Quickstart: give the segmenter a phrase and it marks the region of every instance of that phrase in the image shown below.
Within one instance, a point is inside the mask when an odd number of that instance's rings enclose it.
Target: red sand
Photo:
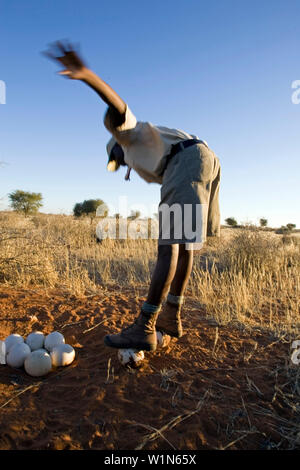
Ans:
[[[268,449],[280,444],[281,448],[285,448],[279,421],[274,416],[292,420],[290,408],[286,405],[284,397],[275,391],[286,383],[286,376],[275,371],[283,369],[289,358],[290,345],[277,342],[267,333],[230,326],[219,327],[200,310],[195,299],[187,298],[183,322],[185,333],[180,340],[172,340],[167,349],[145,354],[146,358],[140,370],[127,370],[119,364],[116,351],[103,345],[103,336],[110,332],[117,332],[134,319],[145,294],[145,290],[139,291],[140,299],[136,298],[137,289],[100,290],[96,296],[79,297],[57,291],[15,289],[0,287],[0,340],[12,333],[18,333],[24,336],[35,330],[40,330],[47,334],[55,330],[62,332],[67,340],[76,350],[76,359],[70,366],[56,369],[44,378],[32,378],[22,369],[13,369],[6,365],[0,365],[0,449],[89,449],[124,450],[142,448],[147,450],[164,449]]]

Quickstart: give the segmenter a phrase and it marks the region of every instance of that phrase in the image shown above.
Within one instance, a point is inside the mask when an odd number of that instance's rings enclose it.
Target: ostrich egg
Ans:
[[[24,340],[22,336],[18,334],[10,334],[5,340],[6,353],[8,353],[12,347],[16,344],[20,343],[24,343]]]
[[[60,333],[57,331],[55,331],[46,336],[44,343],[44,346],[50,353],[54,347],[59,345],[60,344],[64,344],[65,342],[64,336]]]
[[[37,350],[38,349],[43,348],[44,342],[44,336],[42,332],[38,331],[34,332],[33,332],[28,335],[25,341],[28,346],[30,347],[31,351]]]
[[[6,350],[5,341],[0,340],[0,364],[6,364]]]
[[[17,343],[10,349],[6,359],[7,365],[8,365],[15,368],[19,368],[23,366],[25,359],[30,355],[31,351],[29,346],[23,342],[19,343]]]
[[[67,344],[58,344],[60,345],[54,347],[50,353],[51,358],[53,366],[58,367],[62,366],[66,366],[72,363],[75,357],[75,351],[73,347]]]
[[[49,354],[40,350],[37,350],[30,353],[29,356],[25,359],[24,366],[26,372],[30,375],[34,377],[38,377],[46,375],[49,373],[52,367],[51,358]]]
[[[138,351],[134,349],[118,349],[118,357],[122,365],[135,368],[139,367],[144,358],[144,353],[142,350]]]
[[[166,347],[169,343],[171,338],[170,337],[170,336],[163,333],[159,331],[156,331],[157,341],[157,346],[161,348]]]

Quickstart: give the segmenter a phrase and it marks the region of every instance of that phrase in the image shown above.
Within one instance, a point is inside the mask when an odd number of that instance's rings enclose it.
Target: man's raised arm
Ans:
[[[64,66],[64,69],[58,73],[71,79],[81,80],[94,90],[111,109],[113,112],[115,122],[114,123],[115,127],[120,125],[125,121],[126,104],[114,90],[105,82],[91,70],[88,68],[75,50],[71,44],[58,41],[51,45],[49,50],[44,52],[44,55],[58,62]]]

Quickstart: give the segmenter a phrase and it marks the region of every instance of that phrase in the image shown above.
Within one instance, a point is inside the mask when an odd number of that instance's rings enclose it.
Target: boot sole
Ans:
[[[108,335],[104,337],[104,344],[109,347],[111,347],[117,349],[135,349],[139,351],[141,350],[146,351],[155,351],[156,349],[156,345],[152,345],[148,343],[142,343],[144,342],[138,343],[133,343],[135,344],[129,343],[130,342],[126,343],[125,342],[121,345],[117,345],[110,340],[109,335]]]

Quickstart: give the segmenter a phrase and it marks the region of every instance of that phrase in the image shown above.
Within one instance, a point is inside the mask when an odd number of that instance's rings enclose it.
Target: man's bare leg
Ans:
[[[156,329],[178,338],[182,336],[182,328],[180,314],[181,308],[182,306],[184,293],[192,270],[193,262],[193,250],[186,250],[184,243],[179,246],[179,253],[175,276],[174,276],[166,302],[156,324]]]
[[[175,276],[178,262],[179,246],[178,244],[168,245],[158,245],[158,255],[156,265],[153,273],[149,290],[146,302],[153,305],[160,305],[162,301],[166,296],[170,288],[170,286]]]
[[[170,293],[175,296],[183,296],[185,290],[192,270],[193,264],[193,249],[188,250],[185,248],[185,244],[179,244],[179,253],[177,265],[176,272],[170,287]]]
[[[165,297],[175,276],[178,263],[178,259],[179,247],[177,243],[172,245],[159,245],[156,265],[152,277],[147,299],[142,306],[140,315],[133,324],[126,328],[120,333],[115,335],[107,335],[104,340],[107,346],[118,348],[131,348],[152,351],[156,349],[156,331],[155,327],[158,314],[160,310],[162,301]]]

